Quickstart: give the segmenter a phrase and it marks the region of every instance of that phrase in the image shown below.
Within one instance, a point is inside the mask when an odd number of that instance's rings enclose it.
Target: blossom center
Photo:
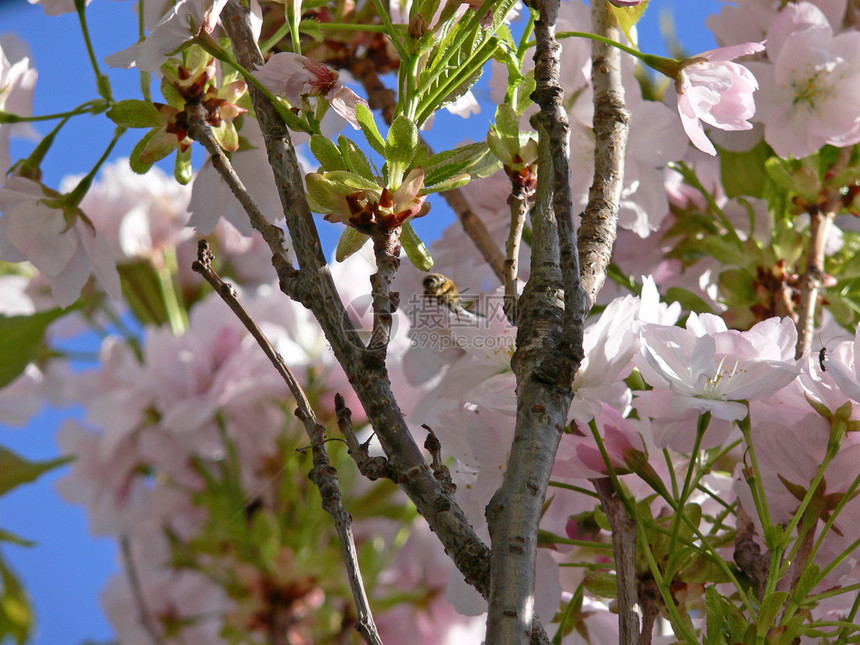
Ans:
[[[831,77],[831,64],[823,67],[815,66],[805,74],[798,74],[790,85],[794,92],[793,104],[802,110],[817,111],[822,103],[835,96],[835,90]]]
[[[707,377],[701,395],[702,398],[714,400],[727,400],[731,388],[731,379],[747,370],[740,367],[739,361],[735,359],[733,364],[727,365],[727,356],[724,354],[718,366],[714,377]]]

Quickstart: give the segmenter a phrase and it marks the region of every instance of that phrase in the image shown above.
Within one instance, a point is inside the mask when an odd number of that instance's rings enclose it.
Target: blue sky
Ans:
[[[99,605],[99,595],[109,576],[117,569],[116,549],[111,539],[91,537],[83,509],[63,503],[53,487],[63,470],[0,499],[0,526],[39,543],[35,548],[3,547],[4,554],[23,579],[33,597],[37,613],[38,629],[34,642],[38,645],[61,645],[110,640],[113,634]],[[53,113],[71,108],[96,96],[93,76],[74,14],[47,18],[40,7],[28,5],[24,0],[0,2],[0,34],[12,32],[29,42],[39,74],[35,100],[35,114]],[[680,39],[690,54],[716,47],[712,36],[704,26],[705,17],[723,5],[716,0],[652,0],[648,13],[640,26],[640,45],[645,52],[664,54],[658,16],[663,11],[672,10]],[[57,186],[63,175],[85,173],[109,143],[113,130],[106,118],[78,117],[71,127],[66,128],[44,166],[46,184]],[[94,0],[88,12],[96,53],[100,59],[133,43],[136,38],[136,22],[131,3]],[[80,410],[46,410],[23,429],[0,427],[0,443],[32,459],[49,459],[60,454],[54,436],[63,418],[80,414]],[[134,72],[113,70],[111,74],[115,98],[139,98],[138,75]],[[453,217],[441,213],[430,222],[423,222],[419,232],[430,242]],[[128,135],[118,144],[114,157],[128,156],[137,139]],[[457,117],[441,118],[433,129],[449,127],[460,135],[463,130]],[[22,141],[13,147],[13,158],[32,151],[32,143]],[[39,131],[48,132],[47,126],[38,124]],[[94,340],[83,341],[92,347]]]

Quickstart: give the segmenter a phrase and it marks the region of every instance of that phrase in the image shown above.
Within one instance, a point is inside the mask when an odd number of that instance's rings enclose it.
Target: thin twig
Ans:
[[[125,567],[133,599],[139,613],[139,620],[147,634],[155,645],[163,645],[164,643],[152,614],[148,608],[144,597],[142,585],[134,560],[129,537],[123,534],[120,539],[120,544],[123,563]]]
[[[269,223],[265,218],[234,169],[230,161],[218,143],[205,119],[206,111],[202,103],[190,101],[186,103],[189,136],[203,145],[209,154],[214,168],[222,177],[248,215],[252,226],[260,233],[272,252],[272,262],[278,274],[282,286],[291,297],[305,305],[307,298],[300,273],[294,268],[289,258],[289,249],[284,233],[280,228]]]
[[[595,41],[591,43],[593,52],[592,75],[594,99],[594,133],[595,139],[594,180],[589,192],[589,201],[583,214],[579,235],[579,253],[583,286],[592,306],[605,281],[617,230],[617,221],[624,176],[624,165],[630,117],[624,101],[625,94],[621,76],[621,52],[617,48]],[[593,0],[592,5],[592,27],[595,33],[616,41],[620,40],[621,36],[616,20],[607,0]]]
[[[449,470],[442,460],[442,448],[441,443],[431,428],[427,424],[422,424],[423,428],[429,432],[424,443],[425,449],[431,454],[431,465],[433,469],[434,475],[440,482],[445,490],[452,494],[456,492],[456,486],[453,481]]]
[[[799,285],[800,295],[797,326],[798,330],[798,339],[796,349],[796,358],[800,358],[804,353],[810,351],[814,335],[816,310],[820,291],[825,274],[824,267],[827,243],[834,218],[842,204],[842,196],[839,190],[828,190],[826,203],[816,205],[810,209],[810,239],[806,272],[801,276]],[[834,164],[828,171],[828,175],[832,176],[842,171],[850,161],[852,148],[843,148]]]
[[[379,359],[384,361],[390,340],[393,313],[397,310],[399,298],[397,292],[391,292],[391,284],[400,265],[400,227],[392,230],[387,230],[379,228],[372,234],[373,246],[377,269],[370,277],[373,313],[373,326],[370,340],[367,347],[368,351],[377,355]]]
[[[396,475],[389,462],[384,456],[371,457],[368,450],[369,441],[364,443],[359,442],[354,430],[351,418],[352,412],[346,405],[343,396],[338,393],[335,396],[335,412],[339,428],[348,446],[348,452],[355,462],[361,474],[372,481],[383,478],[396,481]]]
[[[639,641],[639,618],[636,608],[639,602],[638,587],[638,576],[636,568],[637,549],[636,544],[636,522],[628,513],[623,501],[610,478],[606,477],[591,480],[601,499],[601,503],[610,525],[618,589],[619,645],[636,645]]]
[[[358,558],[351,528],[352,518],[342,505],[336,469],[331,466],[325,446],[325,429],[319,422],[304,391],[286,363],[238,299],[235,288],[221,279],[211,266],[212,254],[206,239],[198,242],[198,258],[191,267],[206,279],[255,339],[283,379],[296,401],[296,415],[303,423],[311,441],[314,465],[311,478],[320,490],[323,508],[332,516],[343,552],[350,586],[355,600],[358,618],[355,627],[369,645],[382,645],[374,623],[358,562]]]
[[[508,319],[512,325],[516,325],[516,303],[518,295],[517,291],[518,263],[520,246],[528,205],[529,194],[525,186],[519,186],[512,183],[512,190],[507,200],[510,210],[510,228],[506,246],[506,256],[504,267],[505,302],[504,307]]]

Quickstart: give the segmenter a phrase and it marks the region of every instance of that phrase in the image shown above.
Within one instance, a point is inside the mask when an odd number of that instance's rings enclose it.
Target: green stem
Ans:
[[[675,547],[677,540],[681,521],[687,501],[692,489],[691,484],[698,459],[701,443],[710,421],[711,415],[709,411],[700,415],[697,424],[697,432],[680,497],[677,503],[677,509],[673,517],[671,529],[672,534],[668,552],[669,556],[666,570],[674,577],[674,567],[677,556]]]
[[[0,110],[0,123],[38,122],[59,119],[67,119],[71,117],[83,114],[93,114],[94,102],[88,102],[70,111],[45,115],[23,116]]]
[[[681,61],[675,59],[643,53],[634,48],[628,46],[600,35],[588,32],[572,31],[561,31],[556,34],[557,40],[573,37],[577,37],[589,39],[614,47],[631,55],[638,59],[648,66],[673,80],[677,79],[684,65]],[[532,47],[536,45],[536,41],[529,41],[528,46]]]
[[[854,625],[856,616],[860,607],[860,592],[855,596],[855,600],[849,613],[844,619],[851,625]],[[837,640],[833,645],[846,645],[850,627],[846,626],[841,629]]]
[[[100,95],[108,101],[113,102],[112,92],[109,79],[100,70],[91,39],[86,19],[86,7],[85,0],[75,0],[74,3],[79,19],[88,54],[97,80],[97,85]]]
[[[293,130],[313,133],[311,127],[283,105],[279,98],[269,90],[248,70],[243,66],[229,53],[220,46],[205,30],[196,37],[196,43],[217,59],[230,65],[242,75],[246,82],[252,85],[269,99],[288,127]]]
[[[422,93],[435,82],[439,75],[446,70],[449,60],[456,53],[460,53],[463,47],[465,41],[474,31],[479,25],[482,16],[486,15],[492,5],[500,0],[484,0],[480,8],[471,17],[467,27],[460,30],[455,40],[448,45],[446,49],[438,59],[434,60],[433,64],[435,71],[423,78],[418,90]],[[471,59],[463,61],[462,67],[470,66]],[[484,35],[485,40],[490,40],[491,32]]]
[[[737,246],[742,247],[743,243],[738,235],[734,225],[728,217],[723,209],[719,206],[714,197],[704,186],[699,179],[695,171],[683,162],[671,162],[666,165],[683,176],[681,177],[691,186],[700,192],[708,204],[710,208],[720,221],[732,240]]]
[[[534,28],[538,11],[530,10],[529,15],[529,19],[522,35],[517,51],[517,57],[520,63],[520,68],[522,69],[526,53],[530,48],[530,43],[529,38],[534,31]]]
[[[147,102],[152,102],[151,95],[151,73],[147,71],[141,71],[141,75],[140,78],[142,95]],[[138,22],[139,42],[145,41],[145,2],[141,1],[138,4]]]
[[[284,5],[284,9],[289,27],[294,53],[301,55],[302,51],[299,29],[299,25],[301,18],[301,0],[292,0]]]
[[[698,638],[690,630],[680,613],[670,590],[667,586],[652,551],[643,523],[637,522],[638,543],[641,547],[649,566],[651,573],[664,601],[674,633],[678,636],[682,636],[689,643],[698,643]]]
[[[823,544],[824,538],[832,527],[840,513],[848,502],[853,498],[854,492],[860,485],[860,476],[859,474],[845,492],[842,498],[830,514],[814,546],[810,555],[810,561],[814,561],[819,550]]]
[[[550,481],[548,486],[569,490],[592,497],[599,499],[599,495],[595,491],[565,483],[556,481]]]
[[[475,68],[480,69],[492,58],[497,46],[491,39],[487,39],[463,66],[462,71],[449,77],[444,84],[440,84],[431,95],[424,95],[421,102],[421,108],[415,123],[419,125],[425,121],[437,108],[444,98],[465,82]]]
[[[181,297],[174,282],[174,277],[178,270],[178,263],[174,248],[163,252],[164,265],[156,271],[171,330],[176,337],[182,335],[188,327],[188,320],[186,311],[181,302]]]
[[[391,41],[397,51],[401,61],[405,61],[409,59],[409,55],[400,39],[396,37],[397,32],[391,20],[388,10],[381,0],[372,0],[379,16],[382,20]]]
[[[319,28],[337,31],[355,31],[375,33],[387,33],[385,25],[369,24],[339,23],[335,23],[319,23]]]
[[[632,504],[625,494],[604,444],[594,419],[589,422],[589,427],[595,439],[598,448],[607,467],[608,473],[614,487],[622,501],[629,516],[635,520],[637,519],[635,504]]]
[[[89,190],[92,183],[101,167],[108,159],[112,151],[127,129],[122,126],[118,126],[116,130],[113,138],[100,158],[91,170],[76,186],[66,197],[68,207],[69,206],[77,207]]]

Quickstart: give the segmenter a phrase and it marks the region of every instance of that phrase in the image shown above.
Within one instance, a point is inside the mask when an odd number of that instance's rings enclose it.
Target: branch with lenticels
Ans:
[[[323,254],[313,217],[306,199],[296,155],[287,129],[272,103],[252,86],[250,93],[264,138],[269,159],[296,254],[299,275],[308,287],[306,305],[315,315],[338,361],[344,369],[396,475],[397,481],[438,536],[457,567],[469,582],[485,596],[489,588],[489,550],[477,535],[451,493],[437,480],[412,436],[392,392],[386,366],[356,340],[357,334],[339,297]],[[229,0],[222,14],[222,21],[231,40],[239,62],[248,69],[256,69],[263,61],[250,27],[249,13],[240,0]],[[536,630],[543,635],[539,642],[549,642],[539,623]]]

